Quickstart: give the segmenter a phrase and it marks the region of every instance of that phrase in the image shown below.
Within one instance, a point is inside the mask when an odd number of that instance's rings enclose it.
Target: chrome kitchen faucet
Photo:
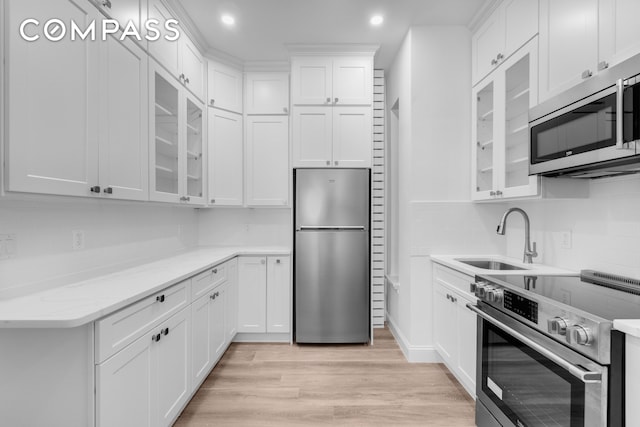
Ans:
[[[507,210],[502,217],[500,222],[497,227],[497,233],[501,235],[505,235],[506,220],[509,215],[513,212],[517,212],[521,213],[524,219],[525,227],[525,242],[523,258],[523,263],[532,263],[532,259],[538,256],[538,253],[536,251],[536,244],[537,243],[533,242],[533,249],[531,248],[530,235],[530,223],[529,218],[525,211],[519,208],[515,207]]]

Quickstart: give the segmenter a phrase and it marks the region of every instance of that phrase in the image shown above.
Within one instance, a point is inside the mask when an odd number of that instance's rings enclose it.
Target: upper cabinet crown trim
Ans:
[[[380,46],[375,44],[352,44],[347,43],[343,44],[285,44],[291,56],[374,56]]]

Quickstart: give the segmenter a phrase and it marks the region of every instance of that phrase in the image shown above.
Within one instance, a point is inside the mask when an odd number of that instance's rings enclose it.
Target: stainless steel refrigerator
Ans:
[[[370,173],[369,169],[296,169],[295,174],[295,240],[294,244],[295,340],[299,343],[363,343],[369,341],[370,329]]]

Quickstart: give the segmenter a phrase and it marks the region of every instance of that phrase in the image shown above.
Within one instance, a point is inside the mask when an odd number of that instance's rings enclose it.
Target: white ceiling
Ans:
[[[381,45],[376,57],[376,67],[388,69],[409,27],[416,25],[468,25],[486,0],[178,0],[204,38],[209,48],[229,54],[242,61],[288,61],[287,44],[328,44],[341,43],[374,44]],[[236,25],[232,28],[225,27],[220,21],[221,13],[231,13],[236,17]],[[379,28],[370,27],[369,18],[376,13],[383,14],[385,21]]]

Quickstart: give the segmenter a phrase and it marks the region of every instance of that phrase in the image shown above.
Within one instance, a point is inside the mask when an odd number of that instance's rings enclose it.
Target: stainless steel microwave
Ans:
[[[610,69],[603,70],[599,74],[564,93],[530,110],[530,162],[529,173],[547,176],[565,176],[581,178],[595,178],[640,172],[640,98],[640,56],[630,59]]]

